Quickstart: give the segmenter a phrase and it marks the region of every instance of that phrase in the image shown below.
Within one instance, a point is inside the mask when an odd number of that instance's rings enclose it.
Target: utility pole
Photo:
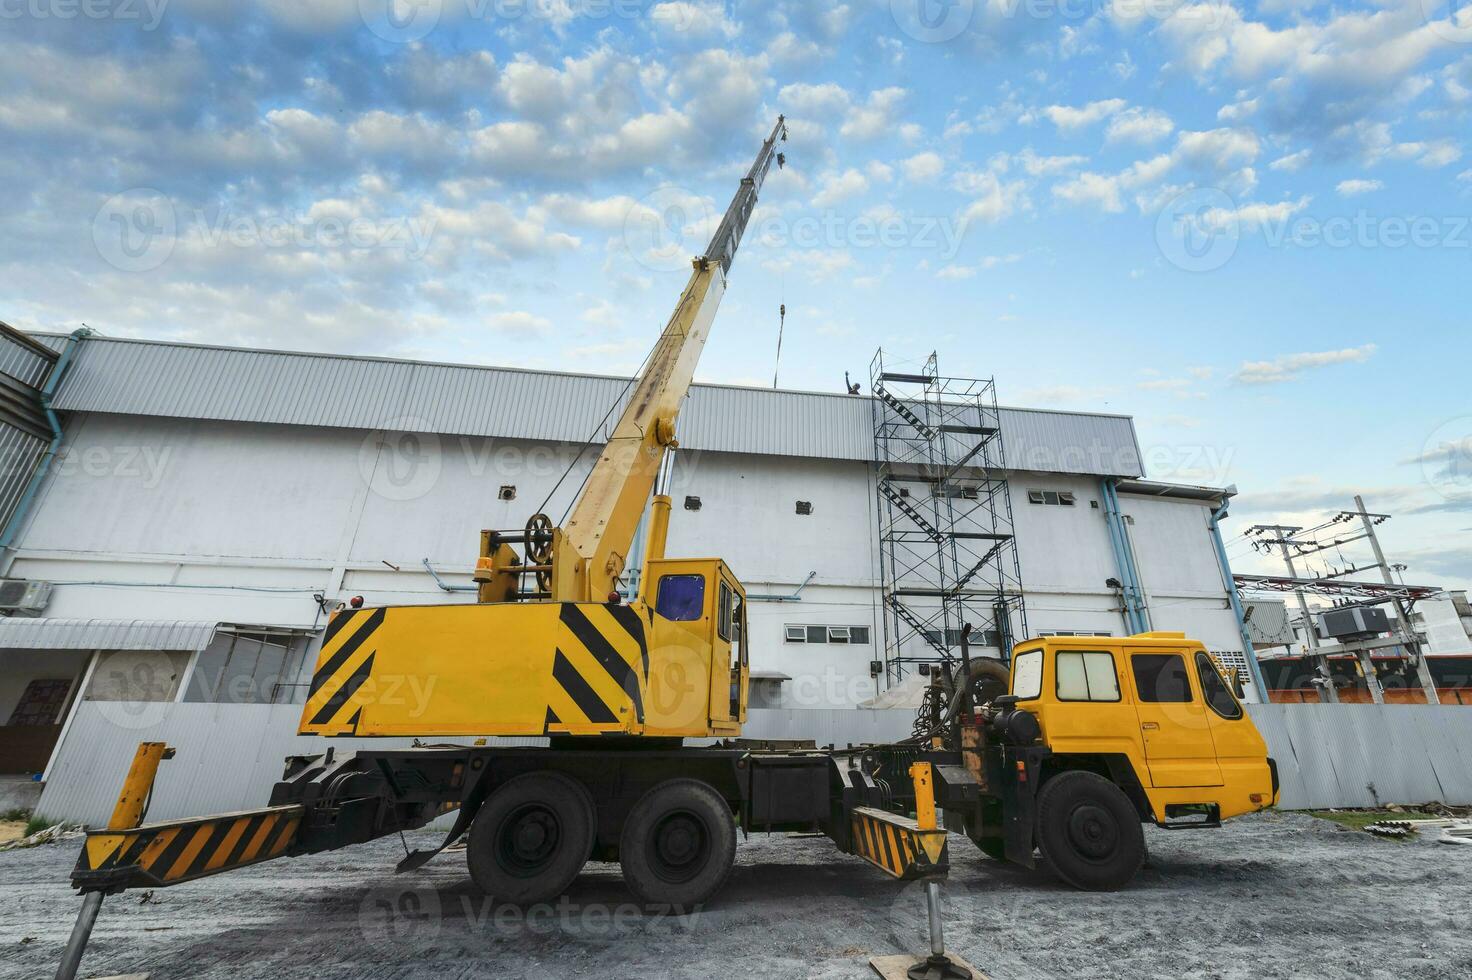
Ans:
[[[1300,588],[1294,590],[1303,620],[1307,643],[1310,649],[1309,655],[1322,682],[1320,689],[1320,703],[1338,703],[1339,699],[1327,657],[1316,653],[1320,645],[1315,624],[1304,593]],[[1248,532],[1261,531],[1274,532],[1277,538],[1264,542],[1268,544],[1278,544],[1290,578],[1298,578],[1290,547],[1293,543],[1292,536],[1304,528],[1278,525],[1252,527]]]
[[[1439,698],[1429,664],[1415,637],[1408,608],[1400,597],[1393,602],[1402,639],[1419,676],[1428,704],[1439,704]],[[1384,519],[1383,515],[1372,515],[1368,513],[1362,496],[1355,495],[1355,505],[1386,585],[1396,586],[1391,566],[1387,561],[1374,530],[1375,522],[1372,517]]]

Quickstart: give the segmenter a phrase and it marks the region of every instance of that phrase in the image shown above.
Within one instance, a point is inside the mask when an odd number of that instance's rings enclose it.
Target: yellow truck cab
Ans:
[[[977,840],[989,853],[1028,863],[1035,844],[1059,878],[1083,888],[1118,887],[1133,875],[1145,857],[1141,822],[1152,822],[1169,829],[1216,827],[1225,819],[1267,808],[1276,802],[1279,778],[1263,739],[1204,646],[1180,633],[1150,633],[1127,637],[1052,637],[1026,641],[1015,648],[1008,696],[994,700],[989,739],[1006,744],[1006,803],[988,839]],[[1003,829],[1015,816],[1033,811],[1033,839]]]

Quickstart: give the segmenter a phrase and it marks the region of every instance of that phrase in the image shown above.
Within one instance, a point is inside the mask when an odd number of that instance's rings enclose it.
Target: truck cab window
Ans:
[[[1117,702],[1121,700],[1113,656],[1108,652],[1059,651],[1056,656],[1056,691],[1059,701]]]
[[[700,575],[666,575],[660,581],[656,603],[656,613],[671,621],[687,622],[701,619],[704,611],[705,578]]]
[[[1136,687],[1140,701],[1146,703],[1191,703],[1193,697],[1183,657],[1178,654],[1134,654],[1131,658]]]
[[[1243,710],[1226,685],[1215,665],[1205,653],[1198,652],[1196,658],[1199,677],[1206,702],[1215,713],[1228,720],[1236,720],[1242,717]]]
[[[1012,694],[1021,700],[1037,699],[1041,694],[1042,682],[1043,653],[1040,649],[1017,654],[1014,659],[1012,672],[1013,684]]]

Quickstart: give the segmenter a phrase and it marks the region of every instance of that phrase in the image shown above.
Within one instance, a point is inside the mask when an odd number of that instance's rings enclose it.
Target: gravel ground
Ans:
[[[151,894],[130,893],[107,899],[81,976],[149,972],[154,980],[493,978],[858,978],[868,976],[868,956],[924,950],[924,906],[921,886],[896,884],[818,838],[773,836],[743,842],[731,880],[714,904],[693,916],[654,915],[633,905],[613,865],[590,864],[563,902],[527,911],[490,908],[470,886],[461,854],[445,854],[417,873],[395,877],[390,868],[402,852],[397,839],[286,863],[280,862]],[[1383,841],[1303,815],[1272,813],[1241,819],[1216,832],[1172,833],[1146,828],[1152,857],[1133,887],[1119,894],[1091,895],[1064,889],[1044,875],[987,860],[963,838],[952,837],[946,916],[947,944],[997,980],[1125,978],[1465,978],[1472,975],[1472,932],[1465,923],[1472,904],[1472,848]],[[71,843],[0,854],[0,979],[51,977],[80,902],[65,884],[78,845]],[[433,836],[411,836],[410,847],[426,846]]]

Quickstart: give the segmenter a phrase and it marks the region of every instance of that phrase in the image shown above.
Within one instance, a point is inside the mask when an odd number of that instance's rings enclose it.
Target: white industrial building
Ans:
[[[591,463],[592,451],[553,489],[625,387],[623,378],[88,337],[43,336],[0,359],[12,407],[0,422],[23,433],[10,440],[4,563],[5,599],[13,614],[0,620],[0,772],[45,775],[47,816],[89,817],[113,792],[131,748],[145,738],[208,743],[210,755],[197,758],[196,791],[178,808],[255,805],[280,755],[323,745],[292,734],[325,612],[332,604],[362,595],[368,604],[466,601],[481,528],[519,527],[542,506],[556,521]],[[669,554],[725,557],[748,589],[754,706],[852,711],[886,682],[870,666],[886,657],[877,583],[873,424],[869,397],[697,384],[681,417]],[[1129,633],[1119,585],[1124,560],[1133,569],[1149,626],[1190,633],[1231,663],[1244,657],[1243,630],[1215,524],[1228,492],[1146,482],[1132,421],[1123,416],[1005,408],[999,413],[1030,632]],[[1106,495],[1117,498],[1126,557],[1109,523]]]

